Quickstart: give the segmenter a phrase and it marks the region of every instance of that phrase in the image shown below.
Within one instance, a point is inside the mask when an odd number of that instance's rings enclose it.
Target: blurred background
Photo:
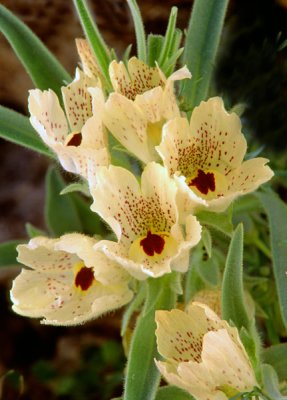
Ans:
[[[0,342],[0,375],[5,375],[2,379],[2,398],[6,400],[15,399],[58,399],[107,399],[120,394],[123,377],[122,372],[125,361],[118,334],[119,314],[114,314],[77,328],[64,328],[42,327],[38,321],[33,321],[14,315],[10,310],[8,291],[13,277],[18,273],[19,269],[0,269],[0,315],[1,319]],[[286,169],[287,123],[287,70],[286,61],[287,49],[282,46],[287,37],[287,0],[231,0],[216,65],[214,69],[214,83],[212,92],[223,96],[229,108],[241,102],[246,106],[242,117],[244,129],[252,149],[264,146],[263,154],[272,158],[277,168]],[[25,223],[29,222],[44,230],[43,206],[45,194],[44,180],[49,161],[45,157],[4,141],[0,138],[0,157],[1,161],[0,178],[0,243],[12,239],[26,239]],[[2,0],[1,2],[26,23],[43,41],[73,76],[78,61],[74,39],[83,35],[71,1],[51,0]],[[107,44],[115,49],[119,57],[128,44],[135,42],[132,20],[125,0],[89,0],[90,7]],[[0,35],[0,104],[26,114],[28,90],[34,86],[4,37]],[[187,26],[192,4],[191,0],[158,1],[150,0],[138,0],[147,32],[164,34],[171,6],[178,6],[178,27],[184,30]],[[22,390],[22,375],[24,379],[24,390]],[[19,390],[23,392],[19,398]]]

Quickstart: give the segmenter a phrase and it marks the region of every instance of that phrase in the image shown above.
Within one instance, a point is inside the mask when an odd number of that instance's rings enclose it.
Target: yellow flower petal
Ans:
[[[199,242],[200,238],[201,228],[196,218],[191,216],[187,219],[184,232],[178,223],[178,213],[175,200],[177,189],[173,180],[169,178],[166,169],[153,162],[148,164],[142,174],[140,186],[136,179],[129,171],[119,167],[99,168],[97,172],[97,185],[89,187],[94,200],[91,207],[93,211],[97,212],[111,227],[117,236],[118,242],[102,241],[98,243],[96,247],[101,249],[108,257],[118,262],[134,276],[138,279],[145,279],[149,276],[157,277],[171,271],[171,267],[185,272],[188,266],[188,250]],[[176,264],[179,259],[183,263]]]
[[[179,186],[178,204],[183,216],[188,214],[198,208],[208,207],[211,211],[223,212],[235,198],[242,194],[255,190],[258,186],[271,178],[273,174],[269,167],[265,165],[267,160],[259,158],[243,162],[247,147],[245,138],[241,132],[241,125],[239,117],[234,113],[227,113],[220,98],[216,97],[202,103],[194,109],[190,122],[184,118],[175,118],[167,123],[163,128],[162,142],[156,148],[170,174],[175,174],[175,180]]]
[[[157,327],[156,334],[159,353],[164,357],[165,361],[156,361],[157,366],[167,381],[171,384],[179,386],[200,400],[226,399],[244,391],[251,391],[257,384],[254,372],[245,350],[239,338],[237,329],[229,326],[227,322],[222,320],[210,309],[205,305],[198,303],[192,303],[189,307],[187,313],[179,310],[163,311],[156,311],[156,318]]]
[[[14,280],[11,292],[11,297],[14,311],[22,315],[32,317],[43,317],[42,323],[54,325],[76,325],[97,317],[104,313],[122,306],[132,299],[132,292],[128,289],[129,275],[117,264],[105,257],[103,253],[93,250],[96,240],[80,234],[67,234],[58,239],[52,239],[41,237],[34,238],[26,245],[18,246],[18,260],[32,269],[28,270],[23,269],[19,276]]]
[[[100,72],[98,65],[94,56],[86,39],[78,38],[75,40],[78,53],[81,60],[82,65],[84,73],[90,77],[97,80],[101,75]],[[100,81],[97,81],[98,85],[99,85]]]

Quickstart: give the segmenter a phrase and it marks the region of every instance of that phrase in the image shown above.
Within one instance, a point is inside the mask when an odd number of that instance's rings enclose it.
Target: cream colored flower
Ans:
[[[76,325],[97,317],[102,314],[120,307],[129,302],[132,297],[132,292],[128,289],[129,276],[119,265],[105,257],[103,253],[93,250],[96,240],[81,234],[74,233],[65,235],[57,239],[52,239],[44,237],[37,237],[33,239],[26,245],[19,245],[17,249],[19,254],[18,261],[28,266],[31,269],[23,269],[19,276],[14,280],[11,292],[11,298],[13,302],[13,310],[21,315],[30,317],[43,318],[41,322],[45,324],[58,325]]]
[[[156,318],[157,328],[156,333],[159,353],[164,357],[165,361],[156,361],[157,366],[164,377],[169,383],[180,387],[194,396],[196,400],[225,400],[241,392],[251,391],[257,384],[253,370],[247,354],[240,340],[237,329],[229,326],[227,322],[222,320],[208,307],[200,303],[194,303],[188,308],[187,313],[179,310],[165,311],[156,311]]]
[[[256,158],[242,162],[247,148],[246,140],[241,132],[241,123],[239,117],[234,113],[227,113],[220,98],[216,97],[202,103],[194,109],[190,122],[184,118],[176,118],[166,124],[163,129],[163,139],[157,150],[171,175],[175,174],[175,179],[180,189],[179,203],[181,208],[189,212],[197,208],[207,207],[213,211],[224,211],[235,197],[257,190],[258,186],[267,181],[274,175],[271,169],[265,165],[269,160],[262,158]]]
[[[93,211],[97,212],[110,226],[117,235],[118,243],[105,240],[98,243],[96,248],[101,250],[111,259],[119,263],[137,279],[144,279],[149,276],[156,277],[169,273],[172,269],[185,272],[188,266],[189,249],[199,242],[201,234],[201,229],[200,225],[194,216],[188,216],[185,222],[185,234],[178,223],[178,212],[175,200],[177,189],[173,180],[169,178],[166,169],[160,165],[153,162],[147,165],[141,177],[141,187],[133,174],[124,168],[112,166],[108,168],[100,167],[97,173],[97,187],[89,187],[94,201],[91,207]]]
[[[44,142],[56,153],[63,168],[70,172],[79,174],[87,178],[87,167],[88,163],[95,166],[102,165],[108,165],[109,161],[109,156],[106,144],[106,135],[105,130],[102,124],[100,113],[92,113],[92,100],[87,88],[90,86],[95,86],[95,80],[89,77],[77,69],[75,80],[67,86],[62,88],[62,92],[66,115],[62,109],[56,95],[52,90],[44,91],[37,89],[30,91],[29,100],[29,109],[31,116],[30,120],[32,125],[39,134]]]
[[[118,63],[114,60],[110,65],[109,72],[115,93],[111,93],[105,104],[103,111],[103,120],[105,125],[121,144],[142,161],[145,163],[159,159],[158,155],[154,147],[160,143],[161,139],[163,125],[167,120],[181,115],[176,102],[176,98],[173,89],[174,81],[192,77],[186,67],[184,67],[174,73],[167,79],[158,67],[153,68],[149,67],[137,58],[134,57],[129,60],[127,69],[122,62]],[[98,95],[91,90],[92,96]]]
[[[91,78],[95,79],[97,82],[97,86],[101,86],[101,79],[102,79],[101,75],[100,70],[95,57],[86,39],[80,38],[75,39],[77,49],[81,62],[84,73]]]

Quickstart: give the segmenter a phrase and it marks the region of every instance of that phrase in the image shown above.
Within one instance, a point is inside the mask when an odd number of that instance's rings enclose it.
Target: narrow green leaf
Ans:
[[[61,97],[61,87],[66,82],[71,82],[71,77],[67,72],[40,40],[26,25],[1,4],[0,6],[0,31],[2,32],[13,48],[15,52],[33,81],[36,87],[42,90],[50,88],[54,90],[59,97]]]
[[[153,66],[151,67],[155,66],[155,61],[157,61],[159,57],[164,40],[164,37],[161,35],[149,34],[147,40],[147,59],[148,65]]]
[[[184,47],[184,51],[182,63],[187,65],[192,75],[192,80],[182,80],[179,87],[181,87],[180,96],[183,98],[184,108],[191,111],[195,106],[199,105],[200,101],[204,100],[207,96],[212,74],[224,20],[225,15],[228,3],[228,0],[195,0],[188,28],[186,41]]]
[[[207,228],[203,227],[202,232],[201,239],[208,255],[208,257],[211,257],[212,253],[212,238],[210,232]]]
[[[82,232],[83,228],[75,205],[69,195],[61,196],[60,193],[66,185],[59,172],[52,166],[48,171],[46,177],[46,189],[45,212],[45,218],[47,226],[53,235],[59,236],[69,232]]]
[[[262,367],[262,376],[264,387],[264,392],[273,400],[287,400],[287,396],[282,396],[279,390],[279,384],[277,375],[275,371],[272,366],[267,364],[263,364]]]
[[[36,151],[47,156],[55,158],[55,155],[47,148],[31,125],[29,119],[23,115],[17,112],[4,107],[0,105],[0,137],[17,144],[21,145],[25,147]]]
[[[90,196],[90,194],[88,186],[86,183],[78,182],[77,183],[73,183],[66,186],[60,193],[62,195],[75,192],[80,192],[86,196]]]
[[[257,198],[260,200],[267,214],[270,228],[270,236],[273,264],[273,268],[278,295],[281,314],[286,329],[287,327],[287,278],[286,271],[287,249],[287,206],[274,192],[270,191],[258,192],[256,194]]]
[[[192,262],[197,272],[201,279],[204,283],[213,287],[217,287],[220,283],[221,273],[220,275],[219,262],[220,256],[218,250],[214,248],[213,252],[212,257],[209,257],[206,249],[201,246],[197,246],[192,254]]]
[[[29,237],[29,238],[33,238],[37,236],[47,236],[47,233],[42,230],[41,230],[34,226],[30,223],[26,223],[25,226],[26,231]]]
[[[173,386],[168,386],[164,387],[160,387],[158,391],[155,400],[195,400],[193,399],[195,398],[185,391],[177,387]]]
[[[133,19],[135,29],[137,45],[137,54],[139,59],[146,63],[147,61],[147,54],[146,45],[145,32],[143,23],[140,11],[138,6],[136,0],[127,0],[128,5],[130,9]]]
[[[154,399],[160,378],[160,374],[154,362],[154,358],[159,358],[159,354],[157,353],[155,331],[156,326],[155,321],[155,310],[160,309],[169,309],[175,306],[176,297],[170,288],[170,276],[166,275],[158,279],[151,278],[148,280],[149,288],[148,298],[146,304],[146,308],[150,310],[146,312],[138,318],[136,327],[134,331],[130,347],[125,386],[123,400],[150,400]],[[157,300],[155,304],[153,299],[155,293],[157,293]],[[149,307],[151,303],[154,303],[153,307]]]
[[[249,330],[250,324],[244,298],[243,281],[243,225],[239,224],[233,234],[230,244],[228,252],[222,284],[222,318],[228,321],[232,320],[239,330],[242,326],[248,330]]]
[[[74,0],[74,4],[78,14],[83,29],[89,43],[94,52],[98,65],[105,80],[105,85],[108,90],[111,90],[111,85],[108,70],[109,64],[112,60],[108,49],[101,35],[95,22],[92,18],[86,2],[85,0]]]
[[[176,27],[177,15],[177,11],[178,11],[177,7],[172,7],[169,18],[167,29],[165,35],[163,44],[160,55],[158,61],[160,67],[168,57],[173,44],[174,36]]]
[[[276,371],[278,375],[279,380],[282,381],[287,380],[287,343],[279,343],[281,344],[274,345],[270,347],[263,350],[262,355],[263,361],[264,363],[272,365],[272,366]]]
[[[23,241],[14,240],[12,241],[5,242],[0,244],[0,267],[4,267],[9,266],[18,265],[17,258],[17,254],[18,256],[16,249],[17,245],[22,243]]]

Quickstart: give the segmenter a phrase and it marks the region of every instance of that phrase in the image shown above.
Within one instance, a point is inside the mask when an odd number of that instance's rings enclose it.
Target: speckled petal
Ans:
[[[135,238],[138,233],[140,224],[142,220],[142,216],[138,212],[138,204],[141,200],[141,193],[139,185],[134,175],[126,169],[110,165],[108,168],[103,167],[98,169],[97,174],[97,183],[96,187],[90,187],[91,194],[94,200],[91,209],[99,214],[111,227],[117,236],[118,240],[129,243]]]
[[[106,103],[103,115],[103,120],[105,125],[121,144],[134,154],[141,160],[146,163],[153,160],[156,154],[151,154],[148,143],[147,132],[147,121],[139,107],[135,103],[121,95],[116,93],[112,93]]]
[[[241,132],[241,125],[240,118],[234,113],[228,113],[225,109],[222,99],[218,97],[214,97],[205,102],[201,102],[199,106],[194,109],[190,122],[190,130],[193,140],[193,147],[194,155],[190,154],[192,158],[191,162],[197,167],[201,167],[204,169],[215,169],[225,175],[227,174],[230,169],[237,168],[241,163],[246,152],[247,146],[244,136]]]
[[[59,101],[56,95],[52,90],[44,91],[38,89],[34,89],[29,91],[28,107],[31,115],[30,120],[31,124],[39,134],[44,142],[49,146],[53,145],[56,142],[64,142],[68,133],[68,125],[63,111],[60,106]]]
[[[76,45],[79,56],[80,57],[84,73],[88,75],[90,77],[94,79],[96,79],[100,77],[100,71],[95,58],[86,39],[80,38],[78,38],[74,41],[76,41]]]
[[[88,76],[78,69],[77,68],[75,78],[72,83],[67,86],[62,87],[62,92],[67,118],[69,122],[71,131],[76,132],[80,131],[87,120],[89,118],[92,116],[92,103],[90,94],[87,89],[89,87],[96,86],[96,81]]]
[[[273,171],[265,164],[270,160],[263,158],[255,158],[246,161],[241,165],[239,169],[230,174],[229,180],[230,182],[230,186],[228,189],[231,193],[235,191],[243,194],[248,193],[257,189],[259,185],[260,185],[271,179],[274,174]]]
[[[162,77],[159,73],[158,69],[150,67],[140,60],[133,56],[128,62],[128,72],[123,62],[118,63],[114,61],[110,64],[109,71],[110,77],[115,91],[123,95],[129,99],[134,100],[136,95],[141,94],[150,89],[154,88],[154,87],[163,85]]]

